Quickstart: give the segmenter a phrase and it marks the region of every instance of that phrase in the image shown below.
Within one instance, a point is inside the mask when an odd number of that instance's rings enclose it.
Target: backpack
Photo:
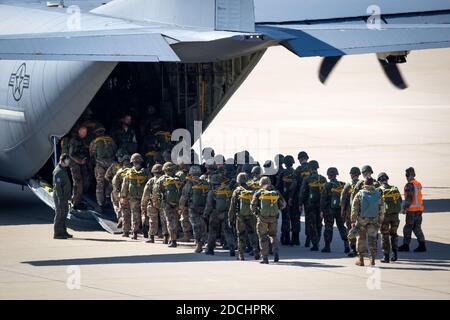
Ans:
[[[272,191],[268,190],[262,190],[259,197],[260,203],[260,215],[263,217],[277,217],[279,209],[278,205],[278,201],[280,197],[279,193],[277,191],[273,190]]]
[[[146,169],[142,168],[141,170],[137,171],[133,168],[132,167],[129,171],[128,169],[126,174],[129,181],[129,193],[130,197],[134,198],[138,198],[142,196],[143,190],[145,186],[148,177]]]
[[[215,199],[215,210],[218,212],[223,212],[228,210],[230,202],[230,199],[232,195],[232,191],[227,187],[225,186],[221,186],[214,191]]]
[[[196,207],[205,207],[207,194],[209,189],[207,182],[202,180],[191,180],[192,184],[192,204]]]
[[[361,209],[360,216],[363,218],[374,218],[378,217],[379,213],[379,203],[381,196],[380,191],[370,192],[366,190],[362,190],[358,192],[362,193],[361,194]]]
[[[341,194],[343,190],[345,184],[342,182],[332,182],[331,195],[331,199],[330,208],[334,209],[338,209],[341,207],[340,202]]]
[[[381,189],[383,193],[383,195],[385,206],[385,213],[388,214],[398,214],[401,210],[402,203],[401,194],[397,187],[393,186],[390,186],[386,187],[382,187]]]
[[[323,189],[325,185],[325,182],[321,182],[321,177],[322,176],[318,175],[317,180],[313,180],[309,181],[308,186],[309,184],[309,203],[310,205],[315,204],[319,204],[320,202],[321,194]]]
[[[113,144],[113,140],[109,137],[99,137],[95,139],[96,147],[96,160],[102,164],[102,165],[106,165],[106,164],[110,165],[115,156],[115,152]]]
[[[242,216],[248,216],[252,214],[250,207],[251,207],[251,201],[253,197],[254,191],[252,190],[243,189],[240,193],[239,196],[240,201],[239,208],[239,215]]]
[[[179,205],[180,195],[180,191],[182,184],[179,179],[178,177],[166,177],[163,182],[164,192],[164,200],[169,204],[173,206],[177,206]]]

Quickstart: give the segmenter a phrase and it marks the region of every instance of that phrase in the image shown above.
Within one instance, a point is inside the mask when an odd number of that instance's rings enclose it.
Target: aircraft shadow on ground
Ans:
[[[446,212],[450,212],[450,199],[432,199],[430,200],[424,200],[425,212],[427,213]]]

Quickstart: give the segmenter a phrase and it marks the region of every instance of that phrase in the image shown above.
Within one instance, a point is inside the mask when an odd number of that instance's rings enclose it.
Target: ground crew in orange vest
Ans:
[[[419,245],[413,252],[426,252],[425,239],[421,226],[422,222],[422,214],[424,211],[424,207],[422,193],[422,186],[415,178],[416,174],[414,168],[411,167],[406,170],[406,177],[408,182],[405,186],[404,191],[404,200],[403,211],[406,215],[405,225],[403,229],[404,240],[403,245],[399,247],[399,251],[408,252],[412,231],[416,235]]]

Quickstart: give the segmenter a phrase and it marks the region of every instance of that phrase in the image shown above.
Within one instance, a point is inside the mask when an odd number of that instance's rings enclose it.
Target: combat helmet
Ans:
[[[335,176],[339,175],[338,169],[334,167],[330,167],[329,169],[328,167],[327,174],[329,176]]]
[[[319,164],[316,160],[312,160],[308,162],[308,165],[309,169],[314,170],[320,169],[319,168]]]
[[[176,165],[171,162],[165,162],[162,168],[163,171],[166,172],[172,172],[176,170]]]
[[[246,173],[244,172],[242,172],[238,174],[236,179],[237,181],[237,183],[242,184],[246,183],[248,181],[248,177]]]
[[[352,175],[359,175],[361,174],[361,170],[357,167],[352,167],[350,170],[349,174]]]
[[[381,172],[378,174],[377,181],[389,180],[389,176],[384,172]]]
[[[264,177],[261,178],[259,182],[259,183],[261,186],[270,185],[271,183],[271,181],[269,177],[264,176]]]
[[[153,174],[158,174],[162,173],[162,165],[160,164],[154,164],[151,170],[152,175]]]
[[[290,155],[288,155],[284,157],[284,159],[283,163],[287,166],[292,166],[295,162],[294,158]]]
[[[298,154],[298,155],[297,159],[300,160],[300,159],[304,159],[308,160],[309,158],[308,154],[304,151],[300,151]]]
[[[131,162],[140,162],[140,163],[144,162],[143,157],[138,153],[134,153],[131,157]]]
[[[196,176],[200,176],[201,174],[201,168],[199,166],[195,165],[194,165],[190,167],[189,171],[189,175]]]
[[[366,165],[362,167],[361,170],[362,173],[367,173],[365,172],[372,174],[373,174],[373,171],[370,165]]]
[[[260,166],[254,166],[251,171],[251,174],[254,175],[259,175],[263,172],[262,171]]]

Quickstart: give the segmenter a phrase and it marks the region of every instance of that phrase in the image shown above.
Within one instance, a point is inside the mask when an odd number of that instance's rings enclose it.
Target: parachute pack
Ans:
[[[225,186],[221,186],[214,191],[215,199],[215,207],[216,211],[221,212],[227,211],[229,207],[230,201],[231,195],[232,197],[232,192],[229,188]]]
[[[126,171],[126,175],[129,181],[129,195],[132,197],[138,197],[142,196],[143,189],[148,177],[146,170],[144,169],[137,171],[133,168]]]
[[[164,198],[167,203],[174,206],[178,206],[180,198],[180,190],[182,186],[182,184],[179,179],[178,177],[168,177],[163,181],[164,193]]]
[[[209,187],[206,181],[200,180],[195,180],[191,179],[192,184],[192,204],[196,207],[204,207],[206,204],[207,192],[208,194]]]
[[[345,183],[341,182],[332,182],[331,195],[331,200],[330,207],[333,209],[337,209],[341,207],[340,202],[341,193],[342,193]]]
[[[96,158],[97,162],[101,162],[99,163],[106,166],[109,166],[112,162],[115,156],[114,142],[111,137],[103,136],[101,137],[97,137],[94,141],[96,148]]]
[[[267,190],[262,190],[259,197],[260,203],[260,215],[263,217],[277,217],[279,212],[278,201],[280,197],[279,193],[277,191],[271,190],[273,191]]]
[[[253,190],[247,190],[245,189],[240,192],[239,197],[240,202],[239,207],[239,215],[244,216],[248,216],[252,214],[250,207],[252,198],[253,198],[254,192]]]
[[[320,202],[320,198],[326,182],[322,182],[319,175],[318,174],[317,179],[318,180],[313,180],[308,183],[309,189],[309,204],[316,204]]]
[[[397,187],[393,186],[388,186],[390,187],[382,187],[381,189],[383,193],[383,197],[386,211],[384,212],[387,214],[398,214],[401,210],[402,201],[401,194]]]

